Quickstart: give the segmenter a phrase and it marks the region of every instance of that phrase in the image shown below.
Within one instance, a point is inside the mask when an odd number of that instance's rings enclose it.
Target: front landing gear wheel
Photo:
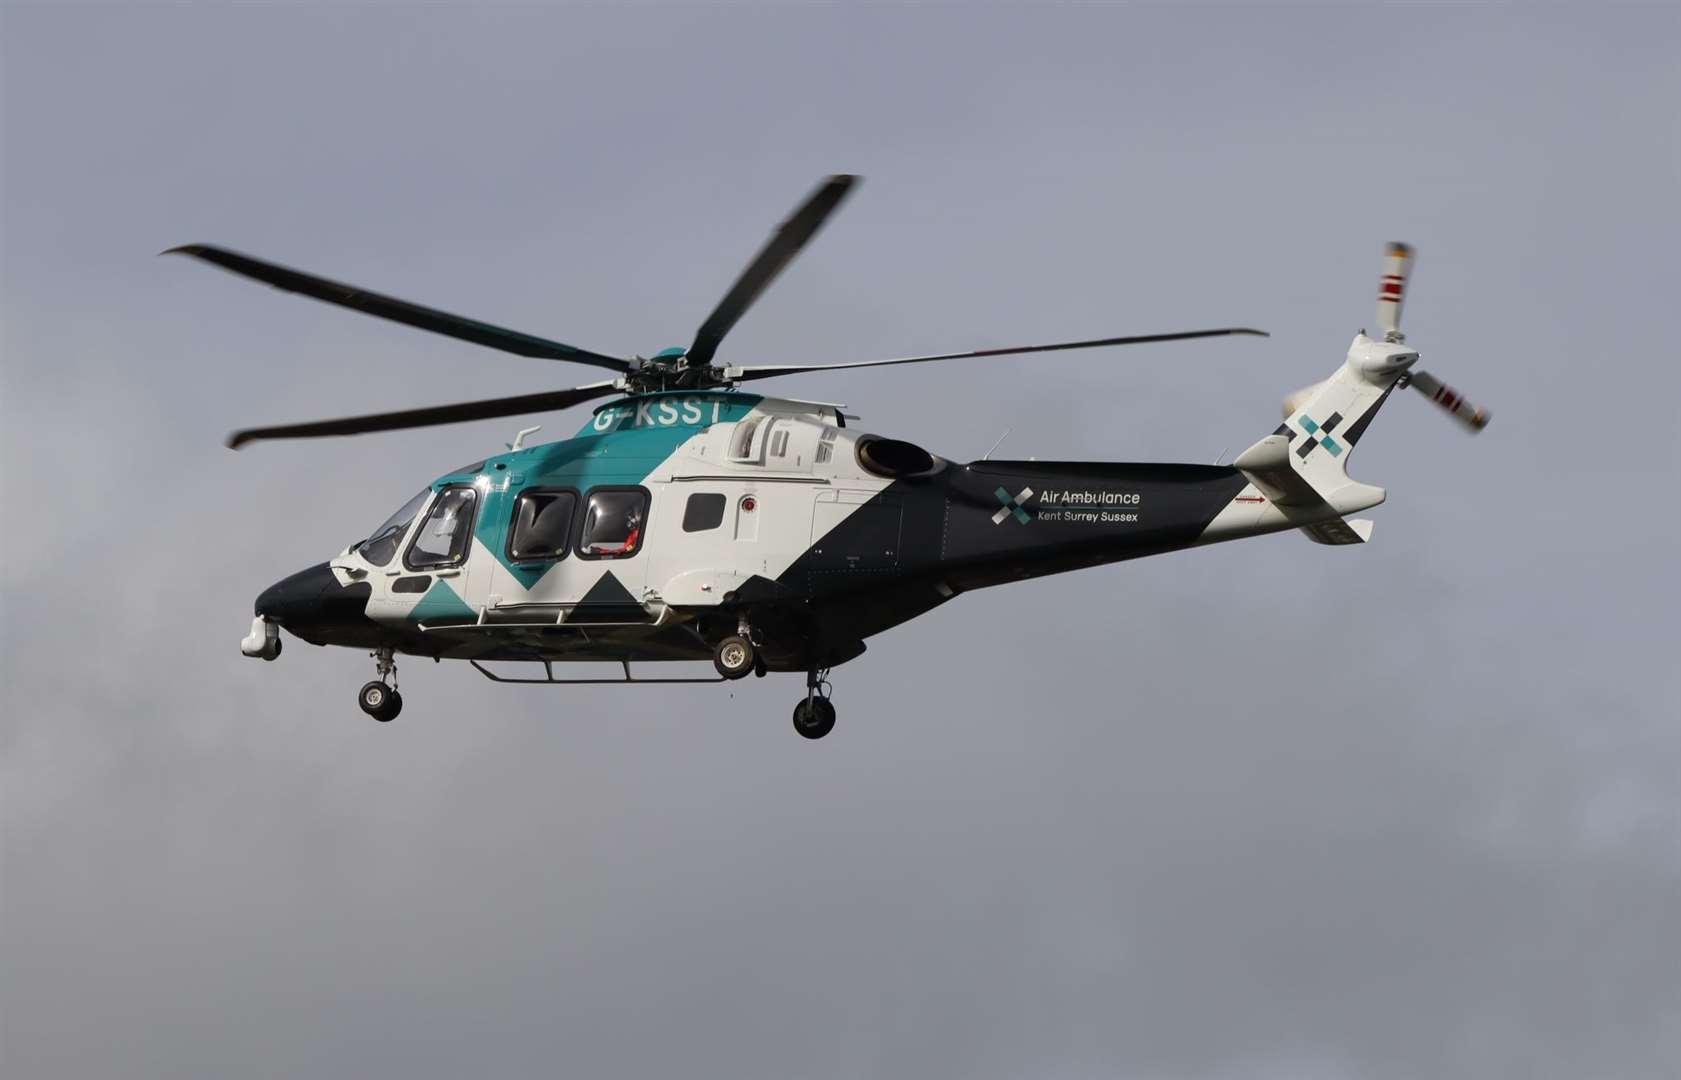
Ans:
[[[727,679],[740,679],[752,672],[755,666],[756,654],[754,647],[746,637],[738,635],[731,635],[720,642],[715,650],[714,661],[715,667],[719,674]]]
[[[802,736],[808,739],[821,739],[833,729],[836,719],[836,710],[828,699],[815,695],[798,703],[793,712],[793,723],[796,731]]]
[[[398,715],[402,707],[401,694],[381,681],[373,681],[364,685],[358,696],[358,703],[362,710],[379,722],[388,722]]]

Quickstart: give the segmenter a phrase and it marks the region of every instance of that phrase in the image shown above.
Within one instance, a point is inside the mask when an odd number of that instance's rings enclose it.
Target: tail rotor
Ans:
[[[1403,302],[1414,259],[1414,248],[1402,243],[1391,243],[1386,251],[1376,308],[1376,324],[1386,343],[1398,345],[1406,341],[1400,325]],[[1482,430],[1490,419],[1490,411],[1471,403],[1460,391],[1448,386],[1426,371],[1415,369],[1402,376],[1404,380],[1472,433]]]

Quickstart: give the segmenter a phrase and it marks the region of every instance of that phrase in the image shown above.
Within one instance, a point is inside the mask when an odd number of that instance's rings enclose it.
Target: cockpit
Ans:
[[[381,568],[390,562],[410,525],[432,493],[428,487],[418,493],[393,514],[366,538],[352,545],[350,551],[358,554],[371,565]]]
[[[442,567],[459,563],[466,555],[478,499],[477,489],[470,485],[452,485],[441,490],[434,499],[430,487],[416,494],[366,538],[352,545],[350,550],[374,567],[384,567],[391,563],[415,519],[425,509],[425,519],[404,556],[404,567],[413,570]]]
[[[404,556],[404,567],[410,570],[433,570],[460,564],[466,557],[471,540],[473,518],[478,503],[478,489],[470,485],[452,485],[439,492]]]

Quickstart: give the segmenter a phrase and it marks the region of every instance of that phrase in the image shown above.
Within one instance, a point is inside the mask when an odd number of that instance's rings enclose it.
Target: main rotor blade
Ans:
[[[850,175],[835,175],[828,178],[777,230],[700,328],[687,353],[687,365],[702,367],[710,364],[722,339],[768,286],[818,231],[860,178]]]
[[[804,372],[883,366],[946,360],[1137,344],[1236,335],[1270,336],[1266,331],[1249,328],[1222,328],[1196,331],[1119,337],[1052,344],[990,349],[869,361],[833,364],[795,365],[763,365],[726,368],[726,377],[735,380],[754,380]]]
[[[281,289],[400,323],[523,356],[584,363],[623,372],[631,369],[628,361],[434,309],[302,272],[212,245],[190,244],[167,250],[161,254],[177,253],[193,256],[239,274]]]
[[[616,382],[601,382],[571,389],[330,420],[241,430],[231,434],[225,443],[228,447],[236,450],[244,444],[258,440],[347,435],[453,423],[543,411],[559,410],[585,401],[618,393]]]

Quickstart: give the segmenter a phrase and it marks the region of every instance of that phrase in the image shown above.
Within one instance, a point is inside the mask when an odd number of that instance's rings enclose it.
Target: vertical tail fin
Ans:
[[[1351,480],[1346,467],[1355,447],[1405,368],[1406,358],[1417,355],[1400,346],[1374,341],[1363,334],[1357,336],[1344,364],[1326,380],[1287,398],[1284,422],[1233,462],[1273,504],[1323,518],[1327,509],[1341,516],[1380,504],[1385,496],[1383,489]]]
[[[1401,309],[1414,257],[1413,248],[1399,243],[1388,246],[1379,289],[1376,317],[1381,340],[1357,333],[1343,364],[1329,378],[1286,397],[1282,425],[1242,453],[1232,463],[1251,482],[1205,529],[1203,543],[1297,526],[1318,544],[1363,543],[1371,534],[1371,522],[1344,520],[1344,515],[1380,504],[1387,496],[1382,488],[1353,481],[1346,471],[1352,452],[1393,389],[1409,382],[1474,433],[1487,424],[1488,413],[1425,372],[1414,369],[1419,353],[1406,345],[1400,326]]]

